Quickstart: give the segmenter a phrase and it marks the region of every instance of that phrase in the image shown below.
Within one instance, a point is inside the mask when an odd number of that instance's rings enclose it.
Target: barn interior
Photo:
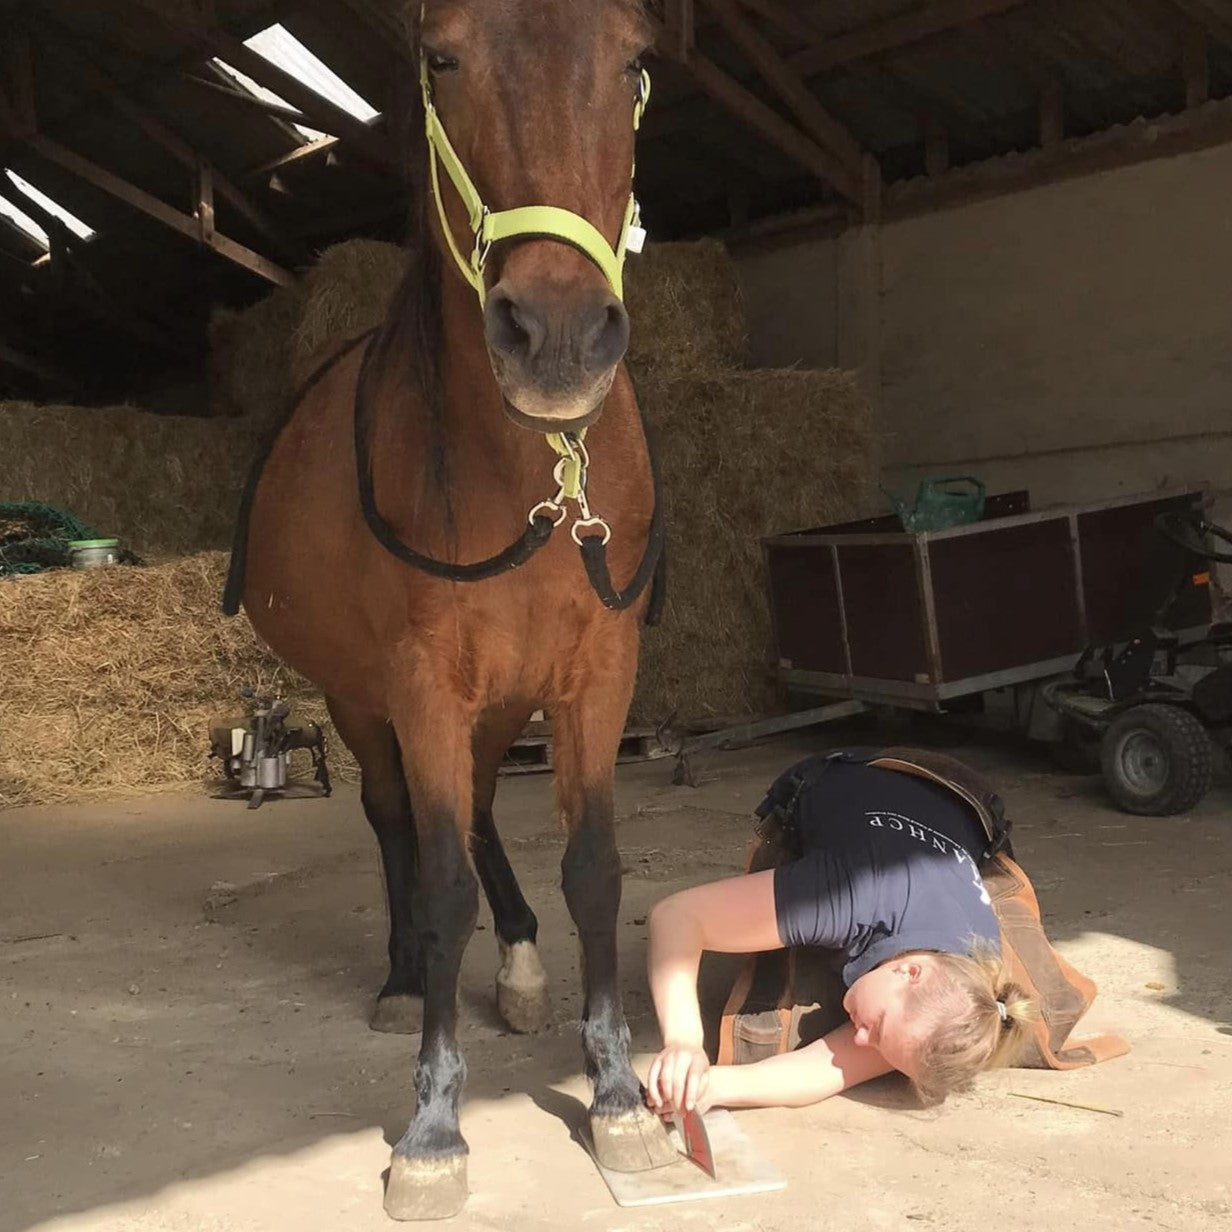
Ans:
[[[511,858],[540,918],[554,1014],[539,1035],[509,1033],[492,1005],[492,919],[469,947],[460,995],[471,1086],[462,1122],[473,1151],[466,1227],[665,1229],[687,1220],[775,1230],[816,1218],[816,1194],[853,1230],[1011,1220],[1025,1232],[1079,1219],[1092,1229],[1221,1228],[1230,1217],[1225,1106],[1232,1083],[1232,984],[1219,948],[1228,933],[1232,576],[1217,529],[1232,518],[1232,406],[1226,323],[1232,306],[1232,0],[657,0],[649,5],[652,97],[637,139],[636,190],[649,243],[628,259],[629,365],[662,462],[670,576],[662,624],[647,631],[617,778],[622,981],[639,1066],[659,1045],[643,974],[647,911],[665,893],[740,871],[761,791],[792,760],[837,745],[919,745],[966,758],[1001,786],[1053,943],[1101,987],[1096,1018],[1131,1041],[1129,1056],[1063,1073],[1004,1070],[933,1111],[894,1076],[813,1108],[739,1113],[740,1124],[787,1180],[785,1192],[631,1212],[615,1206],[583,1147],[577,961],[559,884],[551,715],[540,715],[507,755],[496,807]],[[15,1113],[0,1130],[0,1230],[382,1227],[382,1169],[412,1107],[415,1039],[366,1030],[386,945],[380,862],[361,810],[356,762],[331,726],[320,691],[218,606],[251,458],[314,368],[382,321],[403,278],[416,205],[414,5],[400,0],[0,0],[0,1006],[0,1090]],[[249,811],[211,750],[211,729],[255,698],[285,698],[299,721],[324,733],[335,793],[318,800],[306,753],[290,760],[296,787]],[[1107,675],[1113,655],[1150,628],[1158,654],[1134,661],[1136,695]],[[717,956],[703,966],[703,999],[714,1026],[737,967]],[[1053,682],[1120,707],[1103,719],[1044,699]],[[1108,726],[1141,701],[1174,703],[1161,730]],[[123,563],[92,570],[68,543],[106,542]],[[934,499],[956,520],[910,526]],[[1197,760],[1164,764],[1182,736]]]

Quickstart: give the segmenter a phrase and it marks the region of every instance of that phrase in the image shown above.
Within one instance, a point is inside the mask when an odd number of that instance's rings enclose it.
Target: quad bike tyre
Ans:
[[[1150,816],[1169,816],[1189,811],[1205,796],[1212,782],[1214,757],[1212,745],[1205,727],[1193,714],[1177,705],[1149,703],[1132,707],[1112,722],[1101,744],[1101,767],[1107,789],[1118,806],[1128,813]]]

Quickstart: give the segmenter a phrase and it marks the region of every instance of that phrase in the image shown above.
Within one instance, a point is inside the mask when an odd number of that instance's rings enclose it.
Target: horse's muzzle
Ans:
[[[597,417],[629,340],[629,319],[621,301],[606,288],[552,286],[521,294],[502,280],[488,293],[484,313],[485,336],[495,375],[516,423],[545,432],[579,429]]]

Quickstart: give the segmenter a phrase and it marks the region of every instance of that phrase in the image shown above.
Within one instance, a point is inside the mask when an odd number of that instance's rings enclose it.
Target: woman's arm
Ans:
[[[892,1072],[893,1068],[873,1046],[855,1044],[853,1025],[848,1021],[811,1045],[747,1065],[712,1067],[696,1106],[703,1112],[710,1107],[801,1107],[816,1103],[873,1078]]]
[[[652,1065],[646,1086],[652,1107],[691,1106],[709,1064],[703,1050],[704,1035],[696,988],[702,952],[752,953],[783,948],[776,923],[773,870],[694,887],[664,899],[653,908],[649,917],[648,978],[665,1048]]]

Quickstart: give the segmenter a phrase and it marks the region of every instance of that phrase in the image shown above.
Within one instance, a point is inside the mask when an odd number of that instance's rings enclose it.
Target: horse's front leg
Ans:
[[[466,1144],[459,1130],[459,1106],[467,1070],[456,1040],[458,977],[463,954],[478,916],[478,884],[466,848],[472,810],[472,717],[457,703],[446,681],[435,680],[430,672],[418,671],[391,708],[413,810],[418,843],[416,922],[420,940],[424,990],[423,1034],[415,1078],[417,1105],[408,1129],[393,1150],[385,1199],[386,1213],[399,1220],[447,1218],[461,1211],[467,1196]]]
[[[553,708],[557,789],[569,837],[562,863],[562,883],[567,905],[577,927],[581,949],[584,998],[582,1033],[586,1072],[594,1087],[590,1124],[597,1157],[602,1165],[621,1171],[641,1171],[673,1162],[678,1157],[657,1117],[646,1108],[642,1088],[629,1060],[629,1031],[623,1011],[619,985],[616,935],[621,891],[621,863],[614,836],[614,768],[636,669],[636,632],[632,630],[632,646],[617,650],[594,677],[582,686],[576,698]]]

